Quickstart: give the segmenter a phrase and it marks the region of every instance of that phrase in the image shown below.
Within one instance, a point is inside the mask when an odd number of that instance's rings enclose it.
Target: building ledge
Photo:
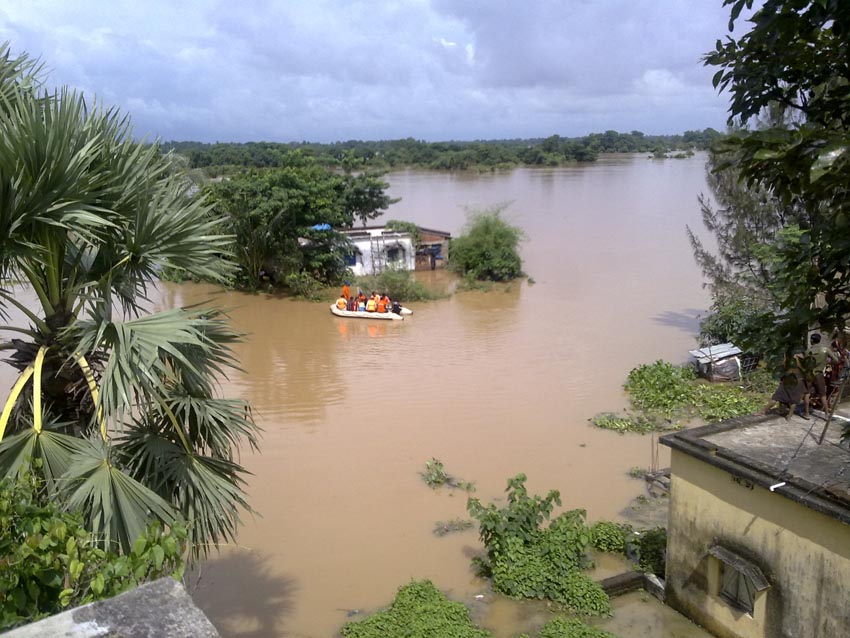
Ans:
[[[817,440],[825,422],[821,419],[804,420],[795,416],[789,420],[773,415],[760,415],[727,420],[716,424],[680,431],[660,437],[662,444],[724,470],[735,476],[776,493],[850,525],[850,451],[840,443],[841,422],[833,422],[822,444],[818,445]]]
[[[181,584],[171,578],[162,578],[109,599],[85,605],[15,629],[3,634],[3,638],[220,638],[220,634],[201,610],[197,608]]]

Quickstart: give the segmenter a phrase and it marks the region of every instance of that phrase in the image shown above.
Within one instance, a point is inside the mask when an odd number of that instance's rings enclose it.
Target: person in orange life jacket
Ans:
[[[387,313],[387,305],[384,297],[379,297],[376,303],[376,309],[378,313]]]
[[[336,302],[336,307],[341,310],[347,310],[347,302],[345,298],[341,296]]]
[[[347,301],[350,299],[351,295],[350,291],[349,282],[348,281],[344,281],[342,289],[341,297],[345,299]]]

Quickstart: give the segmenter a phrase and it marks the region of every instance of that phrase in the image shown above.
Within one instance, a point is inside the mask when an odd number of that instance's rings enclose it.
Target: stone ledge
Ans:
[[[181,584],[171,578],[163,578],[106,600],[96,602],[61,613],[32,624],[17,628],[2,634],[2,638],[137,638],[220,638],[220,635],[208,618],[195,605]]]

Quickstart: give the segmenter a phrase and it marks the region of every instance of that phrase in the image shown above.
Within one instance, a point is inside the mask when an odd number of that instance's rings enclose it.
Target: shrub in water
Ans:
[[[461,603],[451,601],[429,581],[425,580],[411,583],[400,588],[390,607],[386,610],[380,611],[362,620],[350,622],[342,628],[341,633],[344,638],[428,638],[441,637],[464,638],[488,638],[492,633],[475,626],[470,619],[468,609]]]

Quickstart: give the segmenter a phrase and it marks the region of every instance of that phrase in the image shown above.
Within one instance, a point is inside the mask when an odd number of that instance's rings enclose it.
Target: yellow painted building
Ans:
[[[839,444],[840,424],[833,424],[821,446],[816,443],[825,422],[767,416],[743,418],[663,436],[661,442],[672,449],[670,503],[666,573],[666,602],[720,638],[850,638],[850,451]]]

